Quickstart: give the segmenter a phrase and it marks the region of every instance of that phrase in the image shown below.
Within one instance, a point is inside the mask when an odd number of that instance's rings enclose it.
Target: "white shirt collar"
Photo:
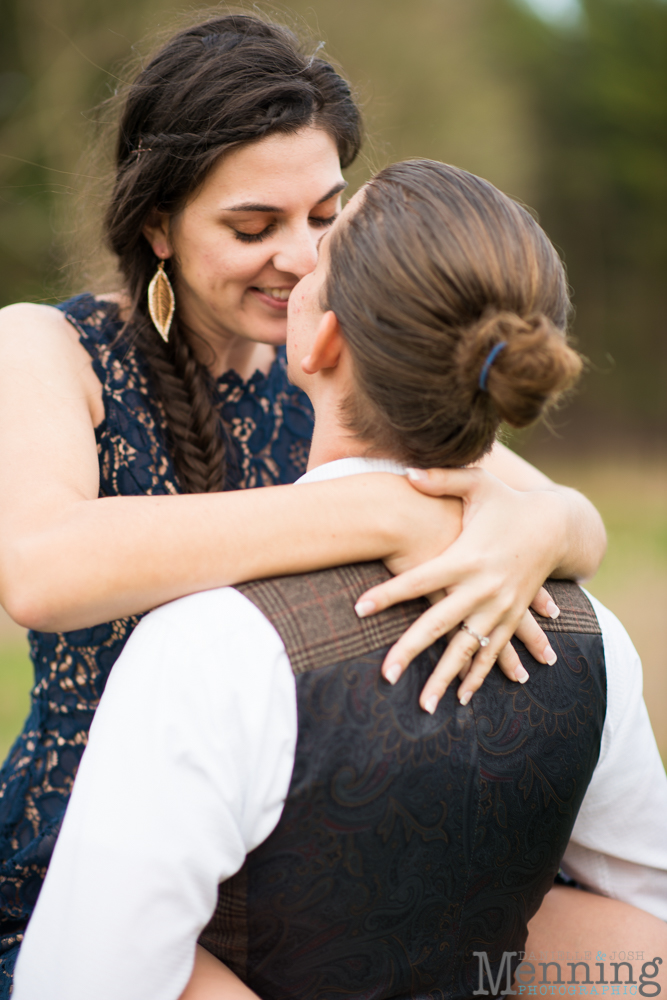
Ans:
[[[407,476],[407,468],[399,463],[390,459],[366,457],[349,457],[322,464],[310,470],[295,482],[300,483],[308,483],[344,477],[357,474],[372,472],[381,472]]]

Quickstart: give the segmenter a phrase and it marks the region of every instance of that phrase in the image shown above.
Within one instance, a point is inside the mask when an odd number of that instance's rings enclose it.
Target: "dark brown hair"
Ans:
[[[357,391],[345,404],[345,422],[360,438],[416,467],[461,466],[476,460],[492,447],[501,420],[518,429],[534,421],[581,372],[581,359],[565,340],[570,304],[564,266],[545,233],[527,211],[483,179],[451,166],[426,159],[395,164],[383,170],[365,187],[358,209],[330,236],[330,274],[325,291],[326,307],[334,311],[352,353]],[[487,370],[484,366],[494,346],[505,343]]]
[[[278,132],[291,133],[314,123],[335,139],[344,168],[352,162],[360,146],[360,117],[348,85],[326,61],[304,55],[296,37],[287,29],[247,15],[226,15],[184,30],[171,39],[145,66],[128,89],[121,118],[116,151],[117,178],[105,218],[108,247],[117,255],[131,300],[131,318],[126,330],[147,360],[158,398],[164,407],[178,479],[186,492],[207,492],[223,489],[224,449],[218,413],[213,406],[209,373],[196,357],[191,342],[194,333],[183,328],[177,309],[166,346],[148,318],[146,290],[158,263],[141,230],[153,209],[176,214],[202,182],[224,151]],[[171,260],[165,264],[168,271],[178,265]]]

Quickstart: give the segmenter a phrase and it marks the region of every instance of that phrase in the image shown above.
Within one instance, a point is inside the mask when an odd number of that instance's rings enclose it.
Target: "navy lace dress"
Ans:
[[[30,633],[31,654],[36,672],[29,717],[0,772],[0,1000],[9,997],[14,966],[24,929],[36,902],[55,843],[96,706],[113,665],[140,617],[135,616],[65,633]],[[181,491],[166,443],[166,425],[163,412],[152,397],[147,369],[138,352],[117,339],[120,326],[116,305],[82,294],[59,306],[77,330],[103,388],[105,419],[96,431],[100,473],[100,496],[177,494]],[[308,397],[287,381],[284,349],[266,376],[258,372],[246,383],[232,370],[216,381],[218,410],[227,429],[229,488],[244,488],[294,482],[305,470],[314,420]]]

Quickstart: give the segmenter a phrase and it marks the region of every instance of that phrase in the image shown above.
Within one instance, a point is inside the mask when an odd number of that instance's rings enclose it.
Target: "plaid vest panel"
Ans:
[[[549,580],[548,589],[562,610],[556,622],[539,619],[559,657],[553,668],[537,664],[518,641],[514,644],[532,679],[524,686],[509,682],[495,666],[467,708],[458,704],[452,684],[433,717],[418,708],[418,695],[446,646],[443,639],[419,656],[394,688],[381,679],[380,667],[387,650],[427,605],[424,601],[410,602],[369,619],[358,620],[352,607],[362,592],[389,576],[382,564],[372,563],[247,584],[238,588],[262,611],[283,638],[297,682],[298,732],[294,771],[281,819],[270,837],[248,856],[241,872],[220,887],[217,910],[199,940],[265,1000],[389,1000],[465,998],[478,988],[479,961],[471,953],[485,951],[495,977],[506,952],[518,952],[525,943],[527,925],[552,883],[598,757],[606,704],[604,657],[600,629],[589,601],[576,584]]]

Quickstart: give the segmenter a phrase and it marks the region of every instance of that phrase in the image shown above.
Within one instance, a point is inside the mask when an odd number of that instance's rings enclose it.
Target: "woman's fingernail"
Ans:
[[[355,604],[354,609],[359,618],[363,618],[373,613],[376,609],[376,605],[374,601],[370,600],[362,600]]]
[[[386,679],[389,683],[393,685],[397,682],[401,675],[402,669],[400,664],[394,664],[388,667],[384,675]]]
[[[472,695],[472,691],[467,691],[461,696],[460,700],[460,704],[465,707],[470,702]]]
[[[523,684],[529,679],[529,675],[525,668],[520,664],[515,671],[515,678],[518,683]]]
[[[407,468],[407,474],[408,478],[413,481],[423,481],[428,479],[428,473],[424,470],[413,468]]]
[[[435,711],[438,703],[438,699],[436,695],[431,695],[427,700],[425,704],[425,709],[428,713],[432,715]]]
[[[545,609],[548,616],[552,619],[554,619],[558,617],[560,613],[558,606],[551,600],[549,600],[546,605]]]
[[[557,661],[557,656],[553,650],[550,646],[546,646],[543,652],[544,659],[548,665],[554,665]]]

